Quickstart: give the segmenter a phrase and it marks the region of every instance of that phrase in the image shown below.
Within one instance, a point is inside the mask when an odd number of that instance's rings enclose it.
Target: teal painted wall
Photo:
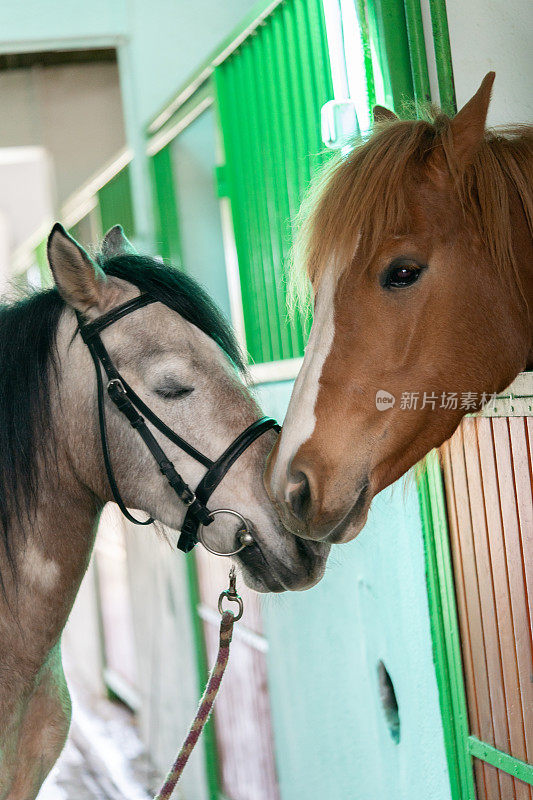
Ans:
[[[77,40],[78,46],[92,47],[91,40],[104,40],[111,36],[123,35],[126,27],[127,0],[93,0],[89,3],[82,0],[19,0],[19,2],[4,2],[0,4],[0,47],[5,50],[46,50],[63,40]]]
[[[269,678],[278,767],[282,800],[449,800],[450,793],[430,635],[423,544],[416,487],[408,478],[376,497],[366,527],[353,543],[333,547],[325,577],[317,587],[305,593],[266,597],[263,603],[265,627],[269,644]],[[379,695],[376,664],[382,659],[395,686],[400,718],[400,741],[396,745],[390,736]],[[290,394],[291,382],[259,386],[256,392],[265,412],[283,416]]]

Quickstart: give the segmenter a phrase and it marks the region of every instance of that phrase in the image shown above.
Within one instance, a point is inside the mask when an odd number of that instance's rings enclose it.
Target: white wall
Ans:
[[[12,276],[12,262],[15,250],[32,237],[42,238],[43,230],[49,225],[53,215],[53,180],[50,160],[44,147],[0,147],[0,218],[2,222],[0,236],[0,294],[6,290]]]
[[[446,0],[447,11],[458,109],[462,107],[477,89],[484,75],[491,70],[496,70],[496,79],[488,121],[490,125],[533,121],[533,0]]]

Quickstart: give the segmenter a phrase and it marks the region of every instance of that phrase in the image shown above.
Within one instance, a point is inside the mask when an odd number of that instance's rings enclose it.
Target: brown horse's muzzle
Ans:
[[[265,474],[265,484],[267,491],[279,514],[284,525],[294,534],[306,539],[336,543],[348,541],[356,536],[365,524],[371,500],[373,495],[366,472],[356,482],[347,471],[329,470],[320,460],[310,458],[300,451],[277,479],[273,479],[273,463],[277,454],[275,449],[269,457]]]

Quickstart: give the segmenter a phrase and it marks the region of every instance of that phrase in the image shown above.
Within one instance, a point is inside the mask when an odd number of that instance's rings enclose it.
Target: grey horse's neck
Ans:
[[[4,557],[0,562],[6,592],[0,598],[0,668],[8,669],[17,683],[30,682],[59,640],[90,559],[100,507],[91,492],[80,484],[66,466],[59,479],[41,487],[39,505],[31,520],[13,528],[14,554],[14,570],[9,566]]]

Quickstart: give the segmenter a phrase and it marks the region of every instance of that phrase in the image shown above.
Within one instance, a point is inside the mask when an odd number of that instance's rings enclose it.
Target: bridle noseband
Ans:
[[[232,553],[219,553],[225,555],[233,555],[252,541],[246,522],[241,515],[229,509],[208,510],[207,503],[211,495],[234,463],[255,440],[268,430],[273,429],[279,431],[280,427],[274,419],[264,417],[255,421],[236,438],[217,460],[213,461],[200,452],[172,430],[147,406],[128,384],[115,367],[102,341],[100,333],[121,318],[149,304],[160,301],[151,295],[141,294],[88,323],[83,320],[83,316],[77,312],[79,330],[82,338],[89,350],[96,369],[99,427],[105,468],[113,497],[125,517],[131,522],[138,525],[152,524],[153,519],[139,520],[132,516],[122,500],[114,474],[109,451],[105,411],[104,385],[101,366],[107,377],[107,392],[110,399],[139,434],[154,458],[160,470],[180,500],[188,507],[177,546],[184,552],[188,552],[199,542],[199,531],[213,522],[215,514],[226,512],[236,516],[246,524],[238,531],[241,535],[239,548]],[[194,491],[188,485],[177,471],[146,424],[145,418],[168,439],[206,468],[206,472]]]

